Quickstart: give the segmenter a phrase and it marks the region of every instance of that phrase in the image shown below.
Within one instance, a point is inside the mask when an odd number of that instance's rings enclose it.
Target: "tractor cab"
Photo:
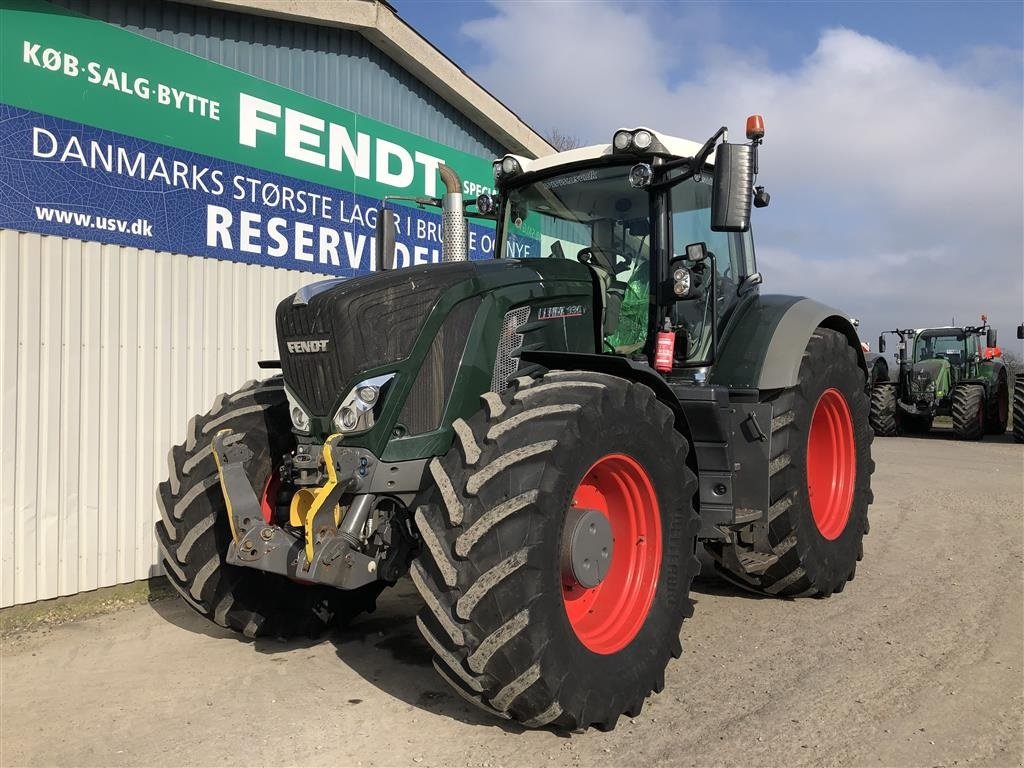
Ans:
[[[601,305],[601,351],[655,362],[655,334],[671,338],[671,354],[663,354],[662,372],[710,366],[715,360],[719,331],[727,322],[744,289],[754,289],[761,280],[756,270],[749,220],[751,199],[759,208],[768,204],[769,195],[759,186],[753,196],[730,196],[730,190],[750,187],[757,170],[757,149],[764,135],[763,122],[757,115],[748,120],[748,145],[717,143],[726,131],[722,129],[703,145],[643,128],[616,131],[610,145],[597,145],[534,160],[509,155],[493,164],[498,195],[485,201],[485,207],[497,210],[498,258],[532,257],[576,260],[593,271]]]

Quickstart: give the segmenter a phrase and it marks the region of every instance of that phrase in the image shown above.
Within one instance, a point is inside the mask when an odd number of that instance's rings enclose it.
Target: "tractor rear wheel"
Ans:
[[[964,384],[955,388],[951,397],[951,405],[953,430],[956,437],[963,440],[980,440],[983,436],[985,431],[984,406],[984,386],[976,384]]]
[[[162,518],[154,526],[163,568],[171,585],[193,609],[216,623],[243,633],[246,637],[316,635],[333,619],[344,620],[359,612],[372,609],[379,586],[347,593],[320,586],[303,584],[272,574],[227,564],[224,559],[232,536],[211,446],[212,437],[221,429],[230,429],[255,454],[246,468],[254,488],[264,490],[264,504],[273,503],[267,493],[274,468],[273,460],[294,448],[286,398],[280,376],[260,382],[252,381],[233,394],[220,394],[210,412],[190,419],[186,443],[172,447],[168,457],[170,477],[156,489]]]
[[[419,629],[435,653],[434,668],[464,698],[491,713],[533,727],[549,725],[560,729],[613,728],[620,714],[638,715],[646,696],[663,689],[666,663],[681,654],[679,633],[683,618],[693,613],[687,591],[700,566],[695,556],[698,522],[692,504],[697,482],[686,466],[687,440],[675,430],[673,413],[646,387],[612,376],[580,371],[554,371],[538,380],[520,378],[506,394],[484,394],[485,409],[467,421],[455,421],[456,443],[445,457],[433,460],[429,469],[435,483],[414,515],[424,546],[410,573],[426,604],[418,618]]]
[[[986,400],[985,405],[985,430],[986,434],[1000,435],[1006,432],[1009,414],[1009,390],[1005,370],[1000,370],[994,390]]]
[[[842,591],[847,581],[853,580],[857,563],[863,556],[862,540],[869,530],[867,511],[872,500],[869,478],[875,467],[869,451],[873,437],[868,421],[869,401],[864,389],[865,375],[845,335],[819,327],[808,342],[799,371],[799,385],[775,395],[771,437],[770,480],[770,506],[767,516],[766,551],[749,552],[739,544],[708,547],[724,577],[754,592],[783,596],[827,596]],[[757,541],[757,528],[738,532],[740,541]],[[732,557],[722,546],[736,547]],[[757,565],[743,569],[744,563]]]
[[[897,414],[897,400],[896,385],[884,384],[877,384],[872,388],[870,398],[869,423],[876,436],[894,436],[898,435]]]
[[[1014,380],[1013,397],[1013,413],[1012,418],[1013,432],[1013,436],[1016,442],[1020,443],[1024,443],[1024,374],[1018,372]]]

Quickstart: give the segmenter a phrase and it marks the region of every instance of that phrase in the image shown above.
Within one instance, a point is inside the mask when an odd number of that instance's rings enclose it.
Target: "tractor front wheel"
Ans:
[[[955,388],[951,397],[951,404],[953,431],[958,439],[975,441],[982,439],[985,431],[984,397],[985,391],[983,385],[973,384],[965,384]]]
[[[212,410],[189,421],[186,443],[172,447],[168,459],[170,477],[156,489],[161,518],[154,527],[163,567],[171,585],[194,610],[217,624],[242,632],[246,637],[316,635],[332,620],[342,621],[364,610],[372,610],[381,586],[372,585],[360,591],[342,592],[327,587],[298,583],[284,577],[226,563],[225,558],[232,538],[226,505],[211,447],[212,438],[219,430],[232,429],[234,439],[242,442],[255,454],[246,467],[251,484],[264,492],[264,506],[276,503],[270,497],[278,486],[272,482],[275,459],[295,448],[281,377],[250,382],[234,393],[217,396]]]
[[[686,466],[687,440],[674,429],[674,414],[647,387],[603,374],[574,371],[518,380],[507,394],[486,393],[483,412],[455,423],[456,446],[429,466],[434,485],[414,515],[424,546],[410,573],[426,604],[418,619],[419,629],[435,654],[435,669],[461,696],[491,713],[533,727],[549,725],[562,729],[613,728],[620,714],[638,715],[646,695],[663,689],[666,663],[681,653],[679,633],[683,618],[693,612],[687,591],[699,567],[695,552],[698,523],[692,504],[697,482]]]
[[[869,423],[876,436],[894,436],[898,435],[897,412],[897,392],[895,384],[879,383],[872,388],[870,398]]]

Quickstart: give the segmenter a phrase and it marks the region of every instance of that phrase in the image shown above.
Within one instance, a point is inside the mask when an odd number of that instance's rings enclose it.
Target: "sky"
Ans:
[[[1000,347],[1020,355],[1024,349],[1014,336],[1024,309],[1024,2],[629,3],[594,0],[587,2],[423,2],[391,0],[401,16],[538,132],[548,135],[555,129],[589,143],[607,143],[617,127],[642,125],[701,142],[723,124],[740,140],[746,115],[760,112],[767,126],[758,181],[772,194],[771,207],[754,211],[753,228],[763,292],[812,296],[861,320],[861,336],[875,347],[878,332],[896,327],[978,323],[983,311],[999,332]]]

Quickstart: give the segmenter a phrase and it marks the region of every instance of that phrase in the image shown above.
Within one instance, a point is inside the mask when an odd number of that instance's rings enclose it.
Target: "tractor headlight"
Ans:
[[[289,414],[294,428],[300,432],[309,433],[311,425],[311,420],[309,415],[287,387],[285,387],[285,393],[287,398],[289,409]]]
[[[501,162],[501,168],[503,176],[508,176],[520,173],[522,170],[517,160],[511,156],[505,156]]]
[[[383,402],[385,391],[396,374],[391,373],[369,379],[358,383],[346,396],[333,419],[334,426],[342,433],[353,433],[365,431],[373,427]]]
[[[633,140],[632,132],[621,130],[614,134],[613,141],[613,145],[615,149],[620,151],[625,150],[629,147]]]
[[[620,129],[613,134],[612,147],[614,153],[643,153],[670,154],[654,132],[645,128],[639,127],[634,129]]]
[[[673,272],[672,278],[673,280],[673,291],[677,297],[685,297],[689,295],[692,288],[692,274],[690,270],[684,267],[677,267]]]

